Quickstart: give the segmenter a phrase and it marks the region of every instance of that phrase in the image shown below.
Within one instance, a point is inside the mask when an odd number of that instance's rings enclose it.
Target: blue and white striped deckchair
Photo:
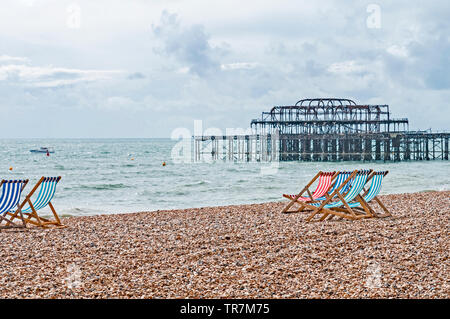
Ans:
[[[307,208],[313,209],[313,211],[307,219],[309,222],[317,213],[322,213],[323,215],[320,219],[320,221],[324,220],[327,216],[331,214],[350,219],[357,219],[358,217],[352,209],[348,206],[348,202],[350,202],[356,198],[363,190],[366,183],[371,172],[371,170],[362,170],[352,174],[350,178],[354,177],[350,190],[344,196],[338,191],[340,190],[335,190],[332,195],[321,203],[306,203],[305,206]],[[338,209],[346,206],[348,213],[340,211]],[[338,200],[335,202],[331,202],[333,196],[338,196]]]
[[[352,208],[358,208],[362,205],[364,209],[367,207],[370,211],[370,215],[375,217],[379,217],[392,216],[389,211],[377,197],[381,189],[383,179],[388,173],[388,171],[381,171],[379,172],[375,172],[371,174],[370,178],[372,179],[370,187],[361,198],[361,201],[357,201],[349,203],[348,202],[348,206]],[[373,201],[374,199],[385,212],[386,214],[382,216],[377,215],[373,209],[369,204],[369,203]]]
[[[56,190],[56,186],[62,177],[42,177],[35,186],[26,197],[25,199],[19,206],[22,212],[25,217],[25,223],[30,223],[37,226],[45,227],[49,225],[63,226],[51,202],[54,196]],[[54,215],[55,220],[50,220],[44,217],[40,217],[36,212],[46,207],[48,205]],[[39,192],[34,202],[31,201],[31,197],[40,186]],[[16,211],[15,213],[10,214],[14,220],[17,216]]]
[[[23,217],[22,213],[20,209],[17,210],[16,216],[19,215],[22,221],[22,226],[15,223],[10,219],[6,217],[8,213],[18,205],[22,191],[28,182],[28,180],[2,180],[0,184],[1,191],[0,202],[0,228],[26,227],[26,224]]]

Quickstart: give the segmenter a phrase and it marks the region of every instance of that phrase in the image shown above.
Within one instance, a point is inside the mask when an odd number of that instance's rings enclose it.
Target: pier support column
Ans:
[[[386,137],[384,141],[384,161],[388,161],[391,160],[391,139],[390,137]]]
[[[444,154],[443,158],[446,160],[450,159],[449,158],[449,138],[447,137],[445,138],[444,139]]]
[[[337,161],[338,156],[337,151],[337,141],[336,139],[332,139],[331,142],[331,160],[333,161]]]
[[[380,137],[377,137],[376,141],[375,142],[375,160],[381,160],[382,156],[381,158],[381,144]]]
[[[409,138],[404,138],[404,143],[405,149],[404,160],[410,160],[411,158],[410,142]]]
[[[365,139],[363,155],[363,159],[366,161],[368,161],[372,160],[372,140],[367,138],[368,139]]]

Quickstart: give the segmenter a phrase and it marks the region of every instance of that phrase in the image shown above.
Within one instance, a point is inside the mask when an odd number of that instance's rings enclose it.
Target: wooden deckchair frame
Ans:
[[[358,195],[363,203],[367,206],[370,211],[371,212],[370,217],[382,218],[387,217],[391,217],[392,215],[390,212],[381,201],[378,197],[378,195],[373,198],[371,202],[374,201],[380,206],[385,213],[386,214],[380,215],[376,213],[376,212],[369,203],[364,198],[367,194],[369,192],[370,188],[368,189],[364,188],[363,191],[364,191],[363,195]],[[374,177],[377,172],[373,172],[369,177],[367,181],[368,182]],[[390,172],[388,171],[384,171],[383,178]],[[361,210],[361,207],[356,207],[352,209],[354,209],[359,210],[357,209]]]
[[[52,220],[42,217],[40,217],[35,209],[31,200],[32,196],[42,183],[46,177],[43,176],[36,184],[24,200],[19,206],[18,210],[12,214],[13,213],[7,213],[12,216],[11,220],[17,217],[17,211],[21,210],[26,203],[28,203],[32,211],[31,213],[23,213],[26,217],[24,222],[37,226],[45,228],[50,225],[60,227],[68,227],[61,223],[60,219],[54,207],[49,200],[48,205],[49,206],[55,219],[56,220]],[[58,176],[56,182],[60,182],[61,176]]]
[[[365,215],[357,214],[348,204],[340,190],[356,176],[360,171],[354,170],[346,180],[323,201],[321,203],[319,206],[314,206],[307,203],[303,203],[303,207],[312,210],[312,212],[306,221],[311,221],[314,216],[319,213],[323,214],[319,221],[322,221],[327,218],[330,214],[345,218],[352,220],[363,218],[368,216]],[[328,204],[336,195],[346,209],[341,207],[327,208],[323,207]],[[366,214],[371,214],[370,210],[365,203],[361,201],[359,194],[354,198],[360,202]],[[372,170],[369,170],[369,177],[372,172]]]
[[[0,225],[0,229],[17,228],[26,228],[26,222],[22,213],[20,205],[19,205],[17,210],[16,211],[16,218],[20,218],[22,222],[22,226],[17,224],[12,221],[14,218],[8,218],[6,217],[10,214],[7,212],[2,213],[4,214],[0,214],[0,223],[5,220],[6,224],[7,225]],[[21,189],[21,193],[29,181],[28,179],[24,180],[23,179],[23,184]],[[2,180],[0,183],[0,188],[4,183],[9,182],[6,180]],[[17,216],[18,214],[20,216],[18,217]]]
[[[358,171],[359,170],[353,170],[355,171],[351,172],[347,179],[342,182],[333,192],[325,194],[325,198],[322,202],[322,204],[325,200],[327,202],[325,204],[337,197],[337,194],[344,195],[346,194],[342,194],[341,191],[348,183],[351,183],[353,178]],[[303,212],[308,213],[312,211],[314,212],[317,208],[317,206],[310,205],[306,205],[314,202],[298,202],[299,206],[298,210],[294,212]],[[338,172],[337,176],[340,172]]]
[[[287,198],[291,200],[283,209],[280,213],[290,213],[297,212],[301,211],[303,201],[298,200],[306,191],[311,199],[312,200],[307,202],[315,202],[313,195],[313,194],[309,189],[314,182],[321,176],[327,172],[325,172],[319,171],[303,189],[293,198],[289,198],[285,196]],[[332,176],[330,187],[332,187],[333,182],[335,179],[339,174],[339,172],[331,172]],[[300,208],[298,210],[290,211],[289,210],[295,203],[299,204]],[[325,193],[325,196],[327,196],[327,193]]]
[[[366,187],[362,187],[364,192],[362,196],[361,194],[356,195],[355,200],[359,202],[360,203],[360,207],[351,207],[351,209],[356,217],[356,219],[365,218],[370,218],[375,217],[375,212],[367,202],[364,198],[364,197],[368,192],[369,191],[364,188]],[[376,171],[372,171],[369,175],[366,181],[366,185],[376,174]],[[330,209],[343,212],[347,212],[348,211],[344,208],[340,207],[335,208]],[[328,220],[330,220],[337,215],[332,214],[328,216]],[[343,201],[343,202],[347,208],[348,204],[346,201],[345,201]],[[341,219],[343,218],[342,216]]]

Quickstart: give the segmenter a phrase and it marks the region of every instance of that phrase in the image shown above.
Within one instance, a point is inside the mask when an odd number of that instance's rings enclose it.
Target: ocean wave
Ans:
[[[182,185],[185,187],[191,187],[204,185],[209,184],[212,182],[205,180],[201,180],[203,181],[192,182],[194,183],[189,183]]]
[[[113,190],[118,189],[129,188],[131,187],[122,183],[112,183],[110,184],[102,184],[86,185],[82,185],[75,187],[76,189],[89,190]]]

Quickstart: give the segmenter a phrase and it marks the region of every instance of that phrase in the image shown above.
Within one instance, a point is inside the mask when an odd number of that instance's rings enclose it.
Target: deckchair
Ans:
[[[350,188],[353,180],[352,175],[353,172],[358,172],[356,170],[352,172],[348,171],[341,172],[337,172],[333,178],[335,178],[333,185],[325,196],[320,197],[310,202],[319,202],[329,198],[332,199],[337,197],[336,189],[342,196],[346,194]],[[290,213],[297,212],[306,211],[302,201],[297,201],[299,208],[294,211],[285,211],[285,213]]]
[[[17,209],[17,213],[22,221],[22,225],[17,224],[12,221],[12,219],[8,218],[7,215],[9,211],[17,206],[20,200],[21,193],[28,182],[28,180],[2,180],[0,184],[1,191],[0,202],[0,228],[13,228],[26,227],[26,223],[20,208]]]
[[[11,220],[17,217],[17,211],[21,210],[21,211],[25,217],[25,222],[35,225],[35,226],[46,227],[50,225],[65,227],[61,222],[51,202],[55,193],[57,183],[60,181],[61,177],[42,177],[26,197],[24,201],[18,206],[18,210],[15,212],[10,212]],[[38,210],[42,209],[48,205],[54,216],[54,221],[47,218],[41,217],[37,214]],[[40,186],[40,189],[36,199],[32,203],[31,197]]]
[[[341,186],[332,193],[333,194],[320,203],[304,203],[303,206],[314,211],[311,214],[307,219],[308,222],[318,213],[322,214],[320,221],[324,220],[330,214],[353,220],[361,218],[366,216],[355,213],[348,204],[355,199],[361,201],[359,195],[363,189],[372,170],[363,170],[359,171],[354,171]],[[340,192],[344,185],[354,178],[352,186],[344,197]],[[370,210],[362,204],[366,213],[370,215]],[[336,196],[338,200],[334,202],[331,200]],[[343,206],[347,209],[342,209]]]
[[[283,198],[284,197],[291,200],[284,208],[281,212],[286,213],[291,212],[287,210],[297,202],[308,201],[314,201],[315,199],[323,197],[328,191],[333,181],[338,174],[337,172],[325,172],[319,171],[307,185],[303,188],[301,192],[296,195],[291,195],[283,194]],[[319,178],[318,184],[315,191],[311,192],[308,188]],[[302,196],[306,191],[310,197]]]
[[[324,200],[328,197],[338,188],[339,188],[343,183],[344,185],[340,191],[341,195],[347,193],[351,186],[352,182],[352,180],[348,181],[350,182],[344,184],[344,180],[345,181],[352,173],[351,171],[342,171],[344,172],[339,172],[333,185],[329,191],[328,192],[328,196],[326,196],[326,195],[316,199],[316,201],[320,201]]]
[[[362,209],[360,205],[365,205],[370,211],[370,217],[382,217],[393,216],[377,196],[381,189],[382,182],[384,178],[390,171],[380,171],[378,172],[374,172],[369,176],[368,181],[371,179],[372,181],[369,189],[367,190],[364,189],[364,194],[361,196],[360,201],[355,201],[347,204],[352,208],[361,210]],[[381,207],[385,213],[384,215],[378,215],[375,211],[369,204],[374,201]]]

